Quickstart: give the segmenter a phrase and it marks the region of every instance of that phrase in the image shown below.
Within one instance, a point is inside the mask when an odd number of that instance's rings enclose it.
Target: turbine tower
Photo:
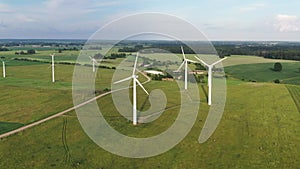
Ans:
[[[196,56],[194,56],[194,57],[207,67],[208,67],[208,86],[209,90],[208,95],[208,105],[211,105],[212,103],[212,70],[215,65],[221,62],[226,59],[228,58],[226,57],[224,58],[211,64],[210,65],[206,63],[202,60]]]
[[[51,65],[52,69],[52,81],[54,84],[55,80],[54,67],[54,56],[55,54],[54,53],[49,55],[52,57],[52,67]]]
[[[137,101],[136,96],[137,98],[136,93],[137,95],[136,88],[137,84],[144,90],[147,95],[149,95],[149,93],[147,91],[139,81],[137,78],[139,77],[135,74],[136,70],[137,63],[138,57],[138,52],[137,54],[134,65],[132,76],[126,78],[113,83],[115,84],[130,80],[132,79],[133,81],[133,125],[137,125],[138,120],[137,119]]]
[[[184,58],[182,63],[178,69],[177,71],[178,73],[180,69],[184,66],[185,66],[185,72],[184,79],[185,77],[184,82],[185,80],[184,84],[185,83],[184,89],[187,90],[187,85],[188,71],[188,62],[196,63],[195,61],[187,59],[185,56],[185,54],[182,46],[181,45],[181,50],[183,55],[183,59]]]
[[[98,63],[95,58],[94,58],[90,56],[89,56],[91,60],[93,67],[93,72],[95,72],[95,64]]]
[[[3,78],[6,78],[6,74],[5,61],[2,61],[3,67]]]
[[[3,78],[6,78],[6,74],[5,61],[5,57],[1,56],[3,57],[0,57],[2,62],[3,70]]]

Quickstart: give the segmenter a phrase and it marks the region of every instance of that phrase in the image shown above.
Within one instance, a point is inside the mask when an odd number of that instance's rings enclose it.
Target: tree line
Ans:
[[[274,59],[298,60],[300,60],[300,43],[289,44],[287,43],[273,45],[256,43],[252,44],[247,44],[247,43],[239,45],[235,44],[217,43],[213,45],[221,59],[226,56],[237,55],[251,55]],[[136,52],[142,50],[141,52],[149,53],[154,52],[159,52],[161,53],[166,52],[177,53],[181,53],[181,46],[183,46],[185,54],[196,54],[194,53],[210,54],[214,52],[208,44],[204,44],[200,47],[199,51],[194,51],[188,46],[184,44],[178,43],[179,44],[171,43],[155,43],[150,45],[145,46],[141,45],[137,45],[132,47],[124,47],[119,49],[119,52]],[[194,48],[197,49],[197,47]]]

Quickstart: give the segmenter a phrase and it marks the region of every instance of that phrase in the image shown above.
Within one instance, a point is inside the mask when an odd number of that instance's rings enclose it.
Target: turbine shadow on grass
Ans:
[[[149,100],[149,96],[148,94],[145,100],[144,100],[140,109],[140,111],[143,111],[148,100]],[[140,115],[140,114],[139,113],[139,115]]]
[[[204,85],[201,85],[202,90],[206,98],[207,101],[208,99],[208,94],[206,89],[205,91]]]

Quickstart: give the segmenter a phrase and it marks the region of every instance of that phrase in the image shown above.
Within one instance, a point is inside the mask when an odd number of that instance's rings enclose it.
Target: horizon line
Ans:
[[[300,44],[300,40],[277,40],[265,39],[267,40],[261,39],[256,39],[258,40],[252,39],[248,40],[242,39],[208,39],[208,41],[215,42],[299,42]],[[76,40],[87,41],[90,39],[80,38],[0,38],[0,42],[2,40]],[[125,40],[128,41],[178,41],[176,40],[156,39],[146,40],[148,39],[146,39],[138,39],[134,40]],[[123,40],[111,39],[104,39],[101,41],[121,41]],[[198,40],[181,40],[183,41],[187,41],[194,42]]]

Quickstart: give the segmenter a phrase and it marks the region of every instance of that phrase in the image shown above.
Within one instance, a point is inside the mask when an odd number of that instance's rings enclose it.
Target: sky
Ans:
[[[267,40],[282,41],[300,41],[300,0],[294,0],[285,1],[279,0],[184,0],[91,0],[0,0],[0,39],[24,39],[28,38],[33,39],[87,39],[96,31],[112,21],[125,16],[145,12],[155,12],[169,14],[183,19],[197,27],[210,40],[254,40],[263,41]]]

